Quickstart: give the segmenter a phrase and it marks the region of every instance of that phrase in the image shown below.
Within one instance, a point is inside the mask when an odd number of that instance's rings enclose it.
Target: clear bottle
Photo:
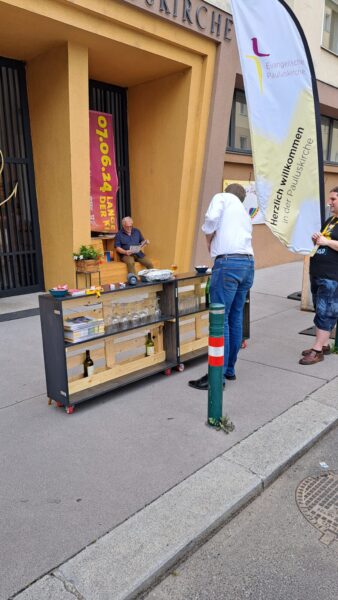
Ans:
[[[161,317],[161,315],[160,300],[158,296],[156,296],[155,305],[154,315],[156,319],[160,319]]]
[[[152,339],[151,332],[149,331],[147,335],[146,344],[146,356],[150,356],[154,354],[155,350],[154,343]]]
[[[208,278],[205,289],[205,304],[206,308],[209,308],[210,302],[210,277],[208,277]]]
[[[86,357],[84,363],[84,377],[91,377],[94,373],[94,363],[90,356],[90,351],[88,350],[86,350]]]

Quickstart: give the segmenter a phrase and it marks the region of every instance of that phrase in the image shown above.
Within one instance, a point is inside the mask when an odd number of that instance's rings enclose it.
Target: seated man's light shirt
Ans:
[[[214,196],[205,215],[205,220],[201,230],[206,234],[216,233],[211,242],[211,246],[210,253],[212,258],[224,254],[253,254],[251,239],[252,239],[252,224],[251,219],[240,200],[234,194],[228,193],[219,193]]]

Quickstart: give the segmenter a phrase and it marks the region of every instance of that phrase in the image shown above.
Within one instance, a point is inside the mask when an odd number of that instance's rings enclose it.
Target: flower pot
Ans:
[[[88,272],[86,273],[94,272],[99,270],[99,260],[92,259],[88,259],[86,260],[80,260],[76,261],[76,271],[79,272]]]

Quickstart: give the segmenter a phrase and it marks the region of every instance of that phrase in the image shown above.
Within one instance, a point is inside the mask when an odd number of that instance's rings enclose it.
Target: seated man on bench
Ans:
[[[145,245],[149,244],[149,240],[145,240],[139,230],[133,227],[133,221],[131,217],[127,216],[122,219],[122,227],[115,236],[115,246],[116,250],[119,255],[121,260],[127,265],[128,273],[136,274],[135,269],[135,262],[139,262],[147,269],[152,269],[153,265],[151,261],[147,259],[141,249]]]

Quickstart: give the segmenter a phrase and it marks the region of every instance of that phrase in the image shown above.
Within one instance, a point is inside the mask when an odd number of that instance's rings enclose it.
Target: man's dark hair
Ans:
[[[335,187],[329,191],[331,192],[329,193],[337,193],[338,195],[338,186],[336,187]]]
[[[228,185],[224,191],[226,192],[224,193],[231,193],[238,197],[242,203],[244,200],[246,196],[246,192],[243,186],[237,183],[233,183]]]

